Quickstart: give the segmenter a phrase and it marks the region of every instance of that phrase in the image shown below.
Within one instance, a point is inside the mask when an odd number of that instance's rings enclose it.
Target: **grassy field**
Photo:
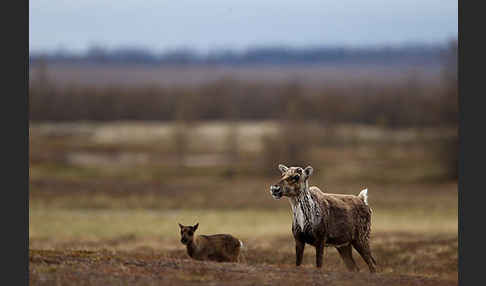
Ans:
[[[227,285],[228,280],[237,285],[294,285],[298,283],[340,285],[396,285],[457,285],[457,182],[444,179],[445,167],[434,149],[437,138],[452,134],[447,130],[387,130],[366,126],[341,126],[335,130],[334,141],[312,147],[310,164],[316,169],[310,183],[326,192],[356,194],[366,186],[369,190],[369,200],[373,210],[371,247],[378,264],[378,273],[370,276],[362,259],[354,252],[361,273],[348,273],[334,248],[326,248],[323,269],[314,269],[314,248],[306,246],[303,267],[296,269],[289,203],[285,200],[274,201],[268,193],[268,186],[277,180],[279,174],[276,168],[273,176],[262,172],[261,164],[262,136],[275,131],[274,122],[243,122],[238,125],[239,158],[237,164],[225,158],[225,136],[228,126],[220,122],[200,123],[191,130],[193,135],[184,164],[180,165],[174,155],[170,124],[121,122],[99,124],[86,122],[74,124],[31,124],[30,133],[29,269],[31,285],[126,285],[189,285],[198,284]],[[187,256],[184,247],[179,241],[178,223],[187,224],[200,223],[199,234],[230,233],[242,239],[246,246],[245,261],[238,264],[191,261]],[[236,169],[235,175],[227,175],[228,165]]]

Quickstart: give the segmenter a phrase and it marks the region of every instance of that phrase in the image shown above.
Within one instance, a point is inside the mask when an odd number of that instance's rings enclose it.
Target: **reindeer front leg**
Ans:
[[[324,249],[324,242],[322,241],[317,243],[315,247],[316,251],[316,266],[319,268],[323,267],[322,266],[323,255]]]
[[[296,266],[300,266],[302,262],[303,258],[304,249],[305,247],[305,243],[297,239],[295,239],[296,258]]]

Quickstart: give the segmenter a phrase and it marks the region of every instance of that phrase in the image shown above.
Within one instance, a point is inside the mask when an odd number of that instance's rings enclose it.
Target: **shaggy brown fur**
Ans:
[[[193,236],[198,227],[198,223],[193,226],[184,226],[179,224],[181,231],[181,242],[186,245],[188,255],[192,258],[198,260],[208,260],[222,262],[239,262],[240,249],[243,244],[240,240],[228,234],[205,235]]]
[[[357,250],[369,267],[370,272],[376,272],[376,263],[371,254],[369,239],[371,228],[371,217],[372,211],[367,202],[367,190],[363,190],[359,195],[348,195],[324,193],[316,186],[308,187],[308,180],[314,169],[310,165],[304,169],[300,167],[287,167],[283,165],[278,165],[282,175],[281,180],[270,188],[270,192],[275,199],[279,199],[283,196],[288,196],[293,213],[292,231],[294,236],[296,248],[296,265],[299,266],[302,262],[305,244],[310,244],[316,248],[316,266],[321,268],[324,247],[335,246],[349,271],[359,271],[357,266],[352,256],[352,246]]]

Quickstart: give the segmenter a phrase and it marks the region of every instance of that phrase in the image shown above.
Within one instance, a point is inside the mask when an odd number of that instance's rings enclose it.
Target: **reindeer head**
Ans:
[[[195,231],[196,231],[198,227],[198,223],[193,226],[187,226],[181,225],[179,222],[179,225],[181,233],[181,243],[186,245],[193,241]]]
[[[274,199],[279,199],[283,196],[292,197],[298,196],[303,189],[305,188],[307,181],[313,172],[313,168],[310,166],[308,166],[304,169],[300,167],[287,167],[280,163],[278,167],[282,174],[281,179],[274,185],[270,186],[270,193]]]

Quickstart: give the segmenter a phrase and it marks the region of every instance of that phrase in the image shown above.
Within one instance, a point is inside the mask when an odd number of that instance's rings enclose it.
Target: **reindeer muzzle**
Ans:
[[[283,192],[282,188],[278,185],[272,185],[270,188],[270,192],[273,198],[278,200],[279,199],[282,197],[283,193]]]

